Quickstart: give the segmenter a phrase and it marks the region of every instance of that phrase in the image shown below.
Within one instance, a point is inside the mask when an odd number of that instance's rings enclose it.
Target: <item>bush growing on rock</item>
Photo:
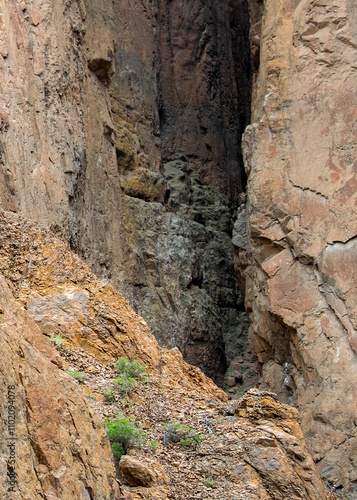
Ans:
[[[136,385],[136,382],[134,378],[130,377],[129,377],[125,374],[123,374],[115,379],[113,383],[115,390],[117,390],[122,397],[123,397],[129,394],[134,386]]]
[[[125,356],[118,359],[118,360],[115,364],[115,368],[117,372],[121,375],[125,375],[129,378],[137,379],[145,370],[146,366],[145,364],[138,361],[137,360],[131,361],[128,360],[128,357]]]
[[[206,437],[205,434],[201,434],[196,431],[192,428],[180,423],[176,421],[172,421],[164,425],[165,431],[163,436],[164,444],[171,442],[175,443],[179,443],[183,446],[188,446],[197,447],[202,441]]]
[[[111,446],[114,457],[118,460],[126,453],[129,447],[134,447],[141,448],[146,436],[139,424],[134,421],[119,416],[114,421],[108,420],[105,421],[105,428],[111,443]]]

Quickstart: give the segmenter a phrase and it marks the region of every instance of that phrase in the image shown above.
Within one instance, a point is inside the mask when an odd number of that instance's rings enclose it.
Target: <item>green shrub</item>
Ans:
[[[152,383],[152,380],[150,376],[148,375],[143,375],[142,379],[142,383],[145,385],[148,385]]]
[[[205,434],[201,434],[196,431],[192,428],[180,423],[176,421],[171,421],[170,423],[164,424],[165,433],[164,434],[164,443],[167,444],[168,442],[179,443],[183,446],[196,447],[200,444],[205,437]]]
[[[129,358],[125,356],[118,359],[118,360],[115,364],[115,368],[117,372],[121,375],[125,375],[129,378],[133,378],[135,379],[139,377],[145,370],[146,365],[137,361],[138,360],[130,361],[127,359]]]
[[[126,453],[129,447],[136,447],[141,448],[146,437],[139,424],[126,418],[118,417],[114,421],[106,420],[105,423],[105,428],[110,440],[113,453],[115,457],[120,459],[121,456]]]
[[[54,342],[56,345],[56,346],[60,347],[61,345],[61,344],[66,340],[59,335],[56,335],[56,337],[53,333],[50,338],[50,340]]]
[[[111,449],[113,454],[116,460],[117,458],[118,462],[120,459],[125,453],[122,443],[115,442],[111,444]]]
[[[207,477],[205,481],[204,482],[204,486],[206,486],[208,488],[214,488],[215,486],[215,482],[210,476],[208,479]]]
[[[114,387],[122,397],[129,395],[132,389],[136,384],[136,383],[135,379],[124,374],[116,378],[113,383]]]
[[[108,387],[105,387],[104,390],[104,394],[105,400],[107,403],[111,403],[115,402],[116,397],[116,393],[115,391],[111,391]]]
[[[154,440],[152,440],[150,444],[150,448],[153,452],[154,454],[156,451],[156,449],[158,445],[158,441]]]
[[[70,369],[66,370],[66,373],[71,376],[75,379],[79,381],[84,381],[87,377],[86,375],[73,369]]]

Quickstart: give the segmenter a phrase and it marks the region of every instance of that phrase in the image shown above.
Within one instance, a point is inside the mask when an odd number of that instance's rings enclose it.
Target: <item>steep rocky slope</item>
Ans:
[[[16,473],[16,482],[11,486],[5,480],[0,484],[1,499],[81,499],[109,500],[211,498],[222,499],[307,499],[326,500],[334,496],[326,491],[303,441],[296,410],[279,403],[273,394],[253,390],[238,403],[227,405],[225,394],[197,368],[185,363],[177,349],[168,351],[160,348],[143,320],[132,311],[125,300],[106,282],[98,281],[85,264],[42,226],[12,214],[0,212],[0,326],[1,416],[1,452],[0,467],[2,478]],[[117,476],[102,418],[113,418],[118,410],[141,422],[148,436],[142,450],[132,448],[119,464],[123,474]],[[134,391],[125,398],[117,396],[110,404],[104,403],[105,388],[116,377],[113,362],[122,354],[147,362],[146,381],[138,382]],[[198,447],[185,447],[166,441],[164,424],[175,419],[206,435]],[[71,365],[88,378],[81,385],[63,371]],[[48,337],[61,334],[65,343],[56,350]],[[15,425],[5,417],[10,410],[15,416]]]
[[[265,3],[261,45],[260,69],[255,86],[252,122],[243,136],[248,182],[248,222],[251,250],[247,257],[251,264],[248,268],[246,302],[252,323],[250,339],[261,367],[264,387],[277,392],[282,400],[298,405],[302,410],[302,427],[310,450],[323,477],[350,490],[352,496],[357,496],[356,453],[357,449],[356,404],[357,393],[356,296],[356,240],[357,228],[356,205],[356,119],[357,85],[356,68],[357,46],[356,24],[357,8],[355,2],[322,0],[291,2],[273,0]]]
[[[161,344],[168,347],[178,346],[187,360],[197,363],[221,384],[226,365],[243,346],[247,328],[242,296],[233,272],[233,255],[231,241],[232,220],[244,182],[240,141],[240,136],[249,120],[250,66],[248,33],[249,25],[247,5],[242,1],[206,2],[193,0],[182,5],[180,1],[97,1],[30,0],[1,4],[1,94],[0,98],[1,144],[0,200],[3,208],[16,211],[50,226],[86,260],[97,274],[110,280],[148,321]]]

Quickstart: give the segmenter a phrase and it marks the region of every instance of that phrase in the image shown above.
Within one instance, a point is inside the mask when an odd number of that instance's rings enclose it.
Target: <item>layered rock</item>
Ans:
[[[356,321],[356,236],[357,232],[356,199],[356,64],[357,35],[355,30],[357,11],[354,2],[315,1],[287,2],[273,0],[266,2],[262,30],[260,68],[256,83],[252,122],[244,136],[245,161],[248,175],[248,224],[252,254],[247,274],[247,303],[252,323],[250,338],[261,368],[264,386],[278,393],[280,397],[303,408],[302,427],[310,450],[324,478],[357,493],[356,458],[357,437],[355,421],[357,376]]]
[[[110,446],[102,424],[99,419],[89,407],[84,395],[75,385],[74,381],[60,369],[62,361],[36,324],[16,302],[3,276],[0,276],[0,318],[1,340],[0,344],[1,358],[0,364],[1,382],[1,458],[0,462],[1,476],[0,494],[3,499],[31,500],[40,496],[49,499],[81,499],[94,498],[105,500],[117,498],[118,490],[115,479],[115,469],[111,456]]]
[[[109,3],[90,0],[74,2],[31,0],[22,3],[2,4],[1,66],[0,85],[1,151],[0,194],[1,205],[50,226],[86,260],[97,274],[111,281],[149,322],[161,343],[169,347],[178,346],[188,360],[193,361],[221,383],[226,366],[225,343],[229,343],[229,361],[245,340],[232,340],[237,332],[245,335],[245,317],[241,321],[242,297],[232,272],[231,221],[243,183],[240,136],[249,118],[250,68],[248,33],[248,10],[245,1],[206,2],[193,0],[183,6],[181,1],[146,1],[134,6],[130,1]]]
[[[168,450],[154,458],[149,447],[142,451],[131,449],[130,456],[122,459],[120,479],[116,478],[114,464],[103,423],[96,414],[115,417],[119,409],[127,411],[131,418],[140,416],[145,429],[164,442],[159,426],[175,417],[208,431],[200,447],[187,453],[178,452],[182,462],[188,461],[195,488],[202,492],[201,498],[213,498],[211,489],[203,485],[204,477],[213,477],[216,498],[238,498],[243,492],[246,499],[279,498],[327,500],[331,498],[319,476],[304,444],[296,410],[279,403],[273,394],[252,391],[237,404],[227,404],[225,394],[197,368],[186,364],[177,349],[165,350],[160,348],[144,320],[137,315],[111,285],[96,278],[82,261],[47,230],[37,224],[2,211],[0,219],[0,308],[2,393],[0,401],[2,415],[14,407],[16,411],[15,465],[7,464],[7,442],[12,443],[13,424],[2,418],[2,442],[0,467],[5,478],[7,465],[15,468],[17,481],[12,492],[6,491],[7,484],[3,481],[0,487],[2,498],[34,499],[38,495],[51,500],[68,498],[118,500],[142,498],[181,499],[190,496],[192,490],[181,477],[187,477],[187,468],[176,474],[178,463],[167,461]],[[147,374],[151,379],[149,387],[143,388],[136,399],[120,401],[111,409],[89,399],[85,395],[92,396],[91,384],[99,385],[95,374],[108,370],[120,354],[147,363]],[[68,357],[84,366],[90,382],[82,390],[80,385],[64,373]],[[48,337],[57,335],[66,340],[67,351],[54,350]],[[15,393],[15,402],[8,406],[8,394],[12,397]],[[92,360],[92,364],[83,364],[84,359]]]

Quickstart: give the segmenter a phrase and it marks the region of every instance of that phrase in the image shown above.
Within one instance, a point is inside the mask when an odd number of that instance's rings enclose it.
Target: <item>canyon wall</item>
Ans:
[[[14,213],[0,211],[0,385],[1,436],[0,447],[0,494],[2,500],[32,500],[39,497],[48,500],[180,500],[198,497],[202,499],[222,498],[234,500],[244,495],[245,500],[276,499],[302,499],[331,500],[337,498],[327,491],[305,446],[296,409],[279,403],[274,394],[252,390],[239,402],[227,402],[227,395],[197,368],[184,362],[177,348],[169,350],[160,348],[145,321],[132,310],[126,300],[107,282],[97,279],[84,262],[46,228]],[[104,421],[117,419],[119,414],[146,430],[141,444],[132,440],[119,464],[114,459],[104,427]],[[124,355],[146,364],[144,377],[137,377],[131,392],[119,395],[114,361]],[[199,446],[170,441],[169,423],[174,419],[193,427],[202,441]],[[130,428],[125,427],[126,440],[131,435]],[[110,400],[105,396],[112,389]]]
[[[244,348],[247,323],[242,294],[233,273],[232,222],[238,212],[233,241],[238,256],[235,267],[241,286],[246,286],[246,305],[252,323],[250,339],[261,370],[263,387],[277,392],[282,399],[302,408],[302,425],[310,449],[325,479],[356,492],[356,308],[356,192],[355,131],[357,15],[353,0],[251,0],[206,1],[132,0],[0,0],[0,206],[47,225],[87,261],[98,276],[111,282],[147,320],[163,347],[179,347],[186,360],[198,365],[221,385],[227,364]],[[250,95],[254,70],[252,122],[244,134],[245,176],[242,165],[240,136],[250,119]],[[246,175],[249,202],[245,206]],[[244,232],[247,223],[249,244]]]
[[[265,2],[260,53],[260,67],[253,92],[254,96],[252,123],[244,133],[244,150],[248,181],[248,228],[251,250],[239,252],[246,258],[247,272],[246,303],[252,323],[250,339],[261,368],[264,387],[277,393],[283,399],[302,408],[302,426],[310,450],[323,477],[338,486],[343,485],[357,495],[357,431],[356,426],[357,370],[356,247],[357,223],[356,211],[357,199],[356,127],[357,81],[356,67],[357,47],[357,5],[353,1],[314,0],[290,1],[272,0]]]
[[[4,209],[18,212],[48,225],[88,262],[97,275],[110,280],[130,301],[137,311],[147,319],[161,344],[168,347],[178,346],[187,360],[196,363],[221,384],[227,364],[244,345],[247,327],[242,295],[233,272],[232,221],[245,181],[239,138],[249,120],[251,71],[249,49],[249,15],[245,1],[206,2],[193,0],[184,4],[178,1],[93,1],[32,0],[24,2],[0,2],[1,23],[1,145],[0,200]]]

